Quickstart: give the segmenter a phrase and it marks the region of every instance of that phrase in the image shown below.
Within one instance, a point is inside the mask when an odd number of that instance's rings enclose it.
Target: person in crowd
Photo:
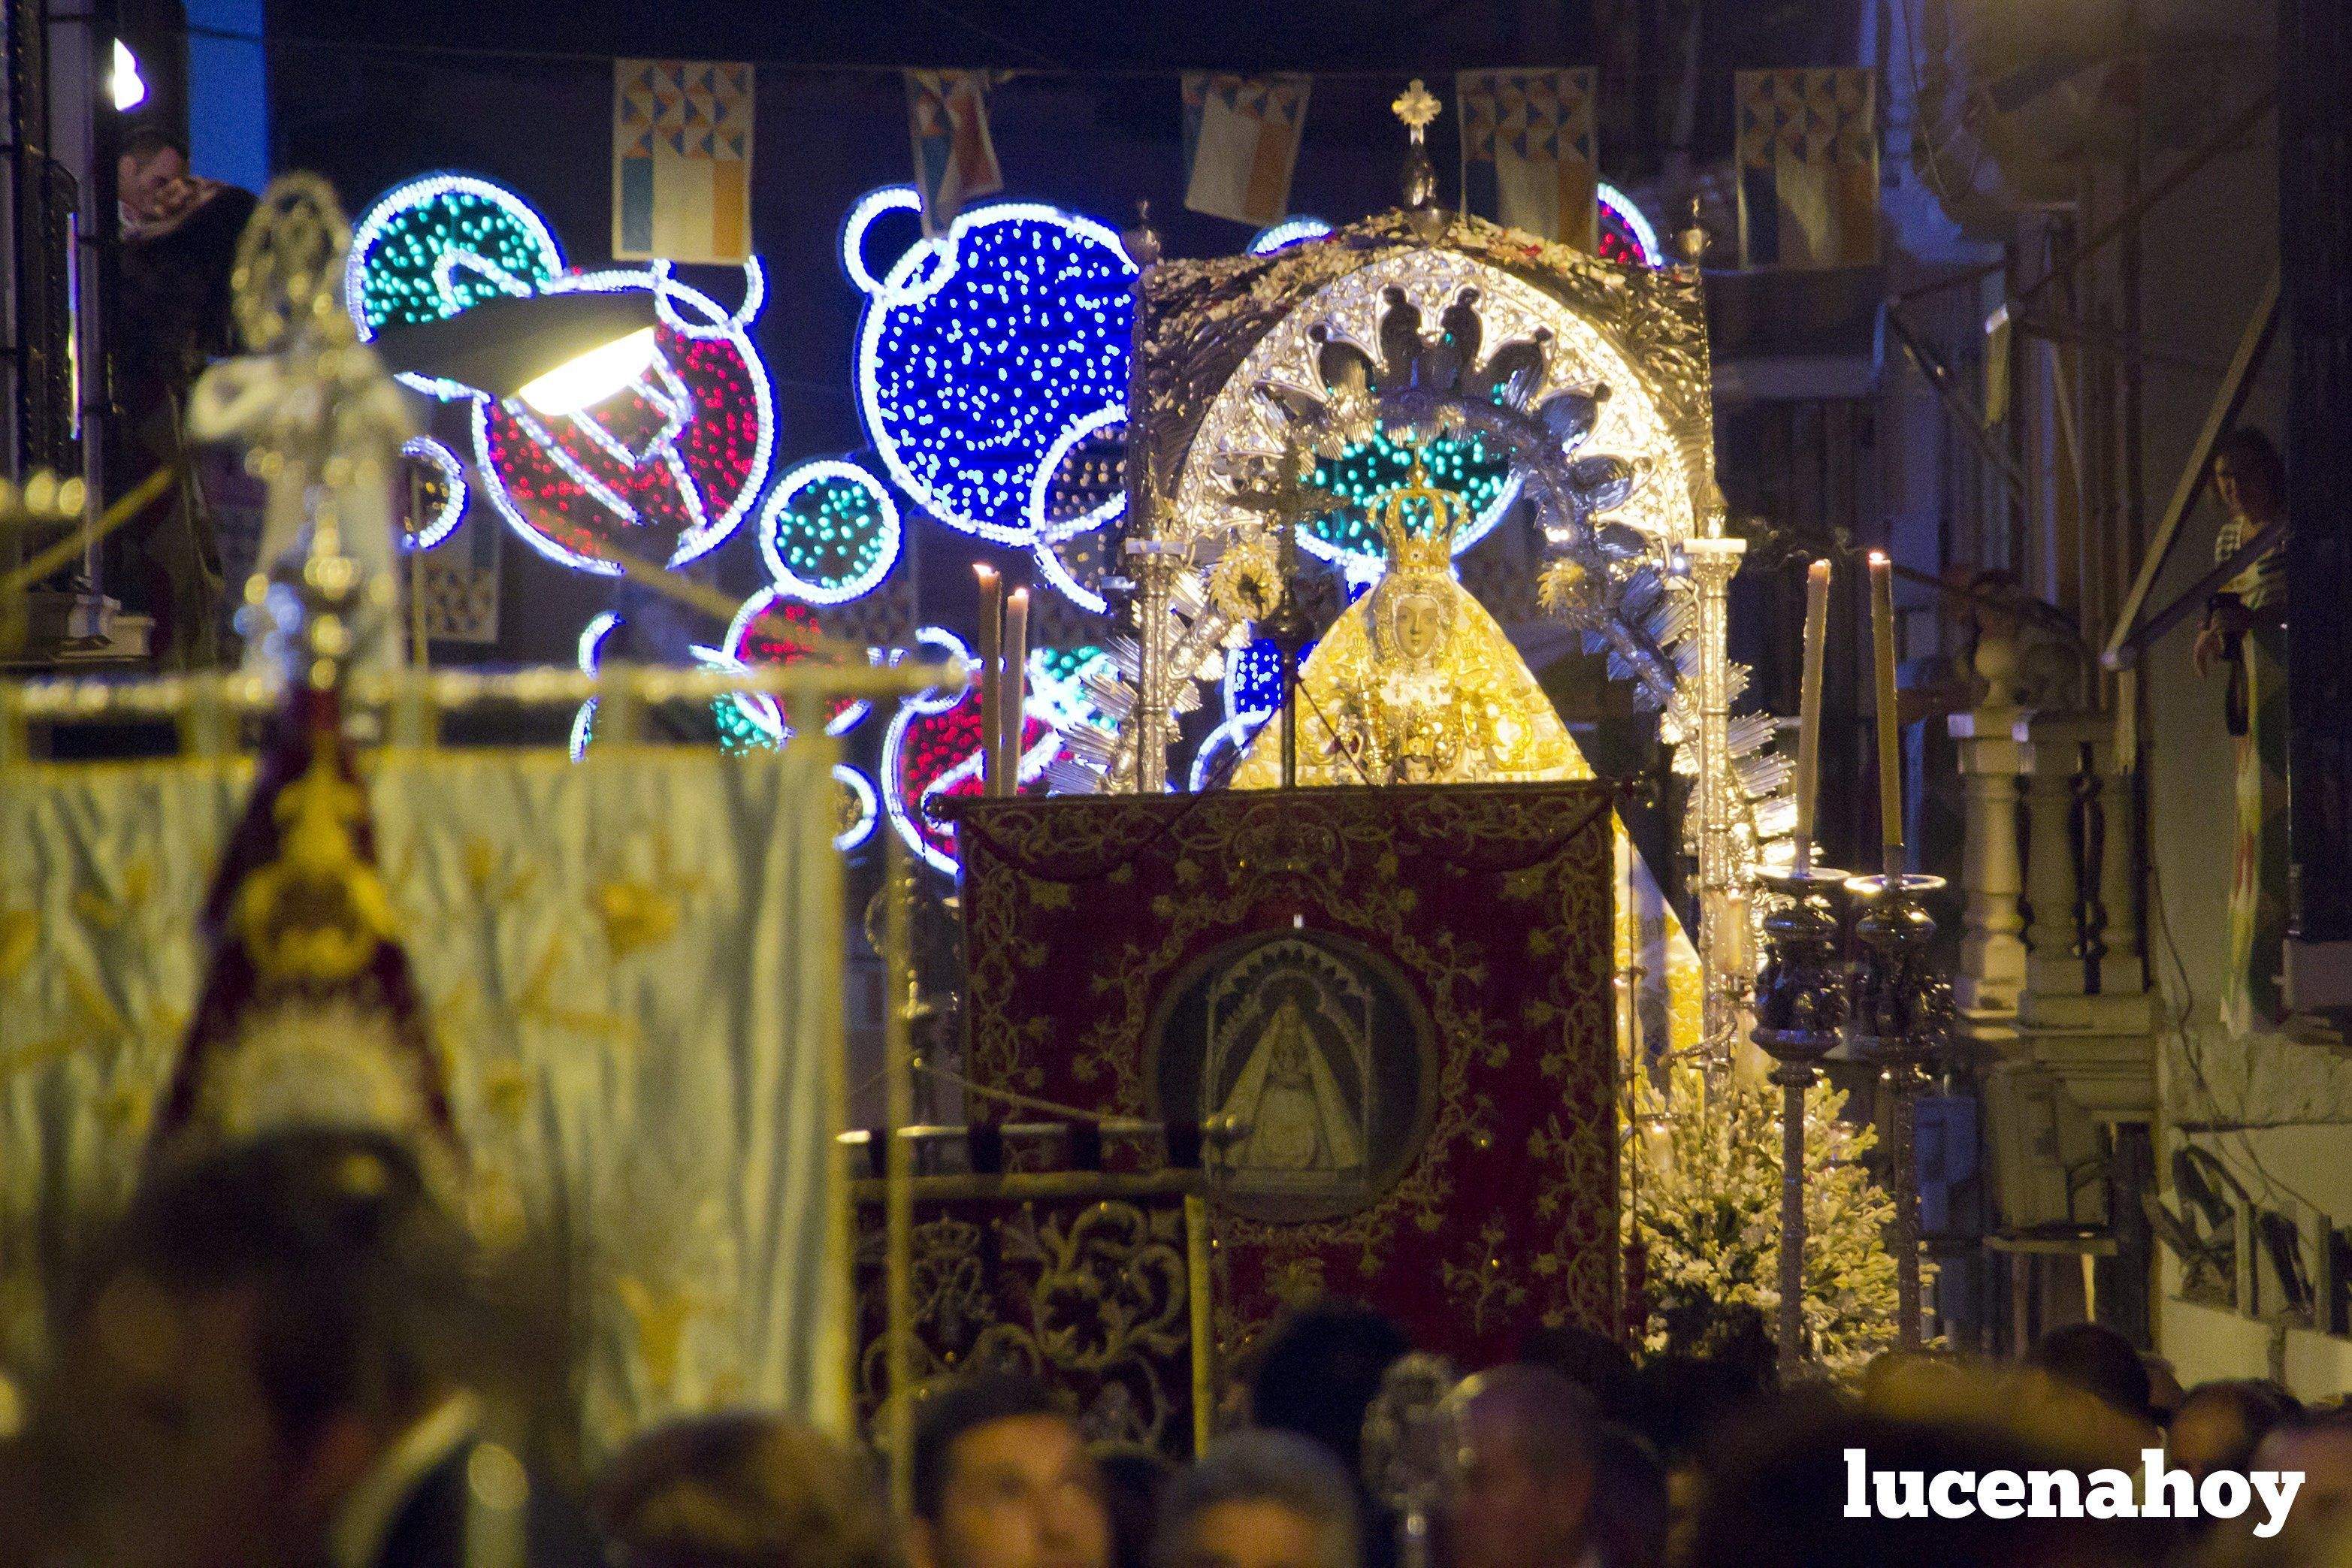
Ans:
[[[2276,1023],[2284,1016],[2280,980],[2287,906],[2287,704],[2285,641],[2288,597],[2284,541],[2262,552],[2212,595],[2192,649],[2192,664],[2200,675],[2218,664],[2228,675],[2222,715],[2234,744],[2234,867],[2229,901],[2229,950],[2220,1001],[2221,1020],[2235,1035]],[[2226,515],[2214,545],[2216,565],[2233,556],[2284,515],[2285,469],[2275,446],[2260,429],[2241,425],[2230,431],[2215,446],[2210,476]]]
[[[1810,1568],[1832,1563],[1956,1568],[2086,1568],[2157,1563],[2174,1542],[2169,1526],[2150,1521],[2023,1517],[1995,1519],[1975,1511],[1961,1518],[1942,1518],[1921,1501],[1917,1517],[1847,1517],[1848,1449],[1863,1449],[1873,1470],[1923,1477],[1941,1472],[2071,1469],[2104,1462],[2099,1457],[2024,1439],[1985,1412],[1993,1406],[1965,1395],[1951,1416],[1900,1417],[1861,1407],[1824,1392],[1806,1391],[1769,1400],[1718,1430],[1709,1448],[1706,1486],[1675,1561],[1685,1568]]]
[[[1591,1534],[1601,1568],[1660,1568],[1665,1560],[1671,1522],[1670,1495],[1666,1472],[1653,1446],[1636,1432],[1619,1423],[1602,1420],[1593,1430],[1594,1485],[1591,1510]]]
[[[288,1128],[152,1176],[109,1240],[68,1324],[60,1368],[36,1402],[26,1441],[37,1451],[47,1521],[67,1561],[201,1568],[513,1568],[593,1562],[586,1524],[535,1486],[513,1451],[485,1435],[486,1405],[467,1381],[469,1347],[483,1343],[483,1293],[462,1227],[436,1201],[409,1150],[377,1133]]]
[[[2167,1357],[2152,1354],[2143,1354],[2142,1360],[2149,1379],[2149,1417],[2158,1427],[2168,1427],[2183,1402],[2186,1393],[2170,1361]]]
[[[1096,1444],[1095,1459],[1103,1479],[1105,1500],[1112,1528],[1113,1559],[1116,1568],[1150,1568],[1154,1537],[1165,1492],[1173,1469],[1158,1452],[1133,1443]]]
[[[1394,1559],[1395,1523],[1365,1486],[1362,1436],[1365,1417],[1390,1366],[1413,1348],[1406,1333],[1391,1319],[1362,1304],[1333,1299],[1304,1308],[1279,1322],[1261,1346],[1249,1383],[1249,1421],[1260,1428],[1295,1433],[1317,1442],[1339,1460],[1359,1499],[1360,1536],[1371,1568],[1386,1568]]]
[[[205,495],[190,472],[195,457],[184,441],[185,409],[194,381],[210,360],[243,350],[233,320],[230,286],[237,243],[257,203],[250,192],[192,175],[184,144],[154,126],[142,126],[123,138],[117,172],[122,232],[119,291],[121,331],[113,350],[116,384],[122,406],[113,470],[120,470],[119,489],[129,490],[159,468],[181,469],[179,480],[128,526],[110,554],[118,570],[110,580],[128,607],[154,616],[155,653],[173,666],[206,666],[219,658],[224,606],[221,542]]]
[[[2274,1424],[2256,1447],[2250,1469],[2302,1471],[2305,1479],[2289,1519],[2292,1526],[2311,1518],[2346,1521],[2352,1513],[2352,1406],[2339,1405],[2297,1412]]]
[[[2200,1385],[2185,1396],[2168,1427],[2169,1462],[2200,1478],[2215,1469],[2247,1470],[2256,1449],[2271,1430],[2301,1412],[2298,1402],[2274,1382],[2250,1379],[2214,1381]]]
[[[993,1374],[946,1385],[925,1397],[917,1408],[911,1460],[913,1513],[908,1534],[908,1557],[915,1568],[1110,1568],[1113,1537],[1101,1476],[1078,1426],[1047,1386],[1027,1376]]]
[[[1390,1365],[1412,1349],[1410,1340],[1393,1322],[1368,1307],[1332,1300],[1301,1310],[1277,1326],[1268,1339],[1251,1384],[1251,1419],[1259,1427],[1297,1433],[1322,1444],[1352,1475],[1360,1473],[1362,1422]]]
[[[1357,1497],[1349,1478],[1324,1448],[1292,1433],[1255,1429],[1223,1437],[1170,1485],[1152,1552],[1153,1568],[1356,1568],[1360,1561]]]
[[[2025,1364],[2062,1388],[2090,1396],[2113,1413],[2131,1422],[2151,1426],[2149,1375],[2139,1354],[2124,1336],[2105,1325],[2080,1322],[2047,1332],[2024,1357]]]
[[[1465,1381],[1448,1400],[1457,1434],[1458,1466],[1447,1518],[1457,1568],[1573,1568],[1600,1562],[1602,1537],[1593,1516],[1598,1452],[1594,1403],[1583,1389],[1554,1371],[1523,1364],[1507,1364],[1480,1373]]]
[[[1631,1403],[1635,1373],[1633,1359],[1619,1339],[1575,1322],[1533,1329],[1523,1339],[1517,1359],[1520,1363],[1549,1368],[1583,1387],[1592,1397],[1600,1410],[1610,1418],[1622,1418]]]
[[[609,1568],[906,1568],[898,1529],[864,1458],[810,1428],[766,1414],[741,1412],[673,1422],[640,1437],[614,1462],[593,1494],[594,1515],[605,1537]]]

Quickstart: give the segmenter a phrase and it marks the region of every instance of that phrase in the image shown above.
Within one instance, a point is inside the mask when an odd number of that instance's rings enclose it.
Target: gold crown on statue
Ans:
[[[1390,573],[1450,573],[1454,538],[1466,507],[1459,494],[1435,486],[1429,481],[1420,448],[1414,448],[1408,482],[1386,494],[1374,506],[1374,519],[1387,549]],[[1408,507],[1417,500],[1432,520],[1427,532],[1415,533],[1407,519]]]

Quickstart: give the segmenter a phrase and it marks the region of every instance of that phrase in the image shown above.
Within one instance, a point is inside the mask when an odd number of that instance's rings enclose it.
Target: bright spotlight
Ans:
[[[141,75],[137,58],[128,46],[120,38],[113,42],[110,88],[113,107],[119,111],[126,112],[136,108],[146,100],[148,89]]]

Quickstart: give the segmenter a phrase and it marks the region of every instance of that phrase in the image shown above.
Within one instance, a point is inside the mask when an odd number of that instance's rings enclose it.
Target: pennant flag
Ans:
[[[736,264],[751,256],[749,195],[753,120],[753,69],[750,65],[625,58],[614,61],[613,253],[615,259]]]
[[[1740,70],[1736,76],[1735,104],[1740,237],[1744,266],[1815,268],[1869,266],[1877,262],[1878,152],[1874,122],[1874,73],[1866,68]]]
[[[964,205],[978,197],[996,193],[1003,189],[1002,172],[992,144],[986,112],[986,71],[940,70],[906,72],[917,188],[920,195],[923,229],[927,236],[943,233]]]
[[[1457,96],[1461,118],[1462,183],[1465,208],[1511,227],[1592,252],[1596,249],[1598,175],[1594,74],[1591,68],[1544,70],[1492,70],[1458,73]]]
[[[1305,75],[1247,78],[1224,74],[1186,73],[1182,79],[1187,187],[1184,204],[1189,209],[1261,227],[1287,216],[1290,187],[1312,79]]]
[[[374,824],[342,725],[340,690],[294,689],[278,716],[241,820],[232,832],[200,918],[211,950],[196,1008],[149,1132],[149,1164],[166,1163],[289,1124],[362,1124],[418,1140],[427,1156],[455,1165],[463,1161],[441,1063],[376,856]]]

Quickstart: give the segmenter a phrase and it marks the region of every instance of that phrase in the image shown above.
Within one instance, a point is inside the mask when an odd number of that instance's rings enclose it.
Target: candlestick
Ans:
[[[1019,793],[1025,710],[1027,631],[1030,593],[1026,586],[1013,590],[1006,598],[1003,653],[1004,669],[1001,693],[1002,793],[1008,796]]]
[[[1828,559],[1817,559],[1809,567],[1801,692],[1794,870],[1801,878],[1811,872],[1815,846],[1820,733],[1828,600],[1832,569]]]
[[[979,584],[979,654],[981,668],[981,707],[982,725],[981,749],[983,796],[993,796],[1001,791],[999,728],[1002,677],[1003,587],[999,572],[986,563],[975,563],[973,570]]]
[[[1901,876],[1904,842],[1904,825],[1895,665],[1895,643],[1891,562],[1884,552],[1873,551],[1868,558],[1872,596],[1881,826],[1886,873],[1891,879]]]

